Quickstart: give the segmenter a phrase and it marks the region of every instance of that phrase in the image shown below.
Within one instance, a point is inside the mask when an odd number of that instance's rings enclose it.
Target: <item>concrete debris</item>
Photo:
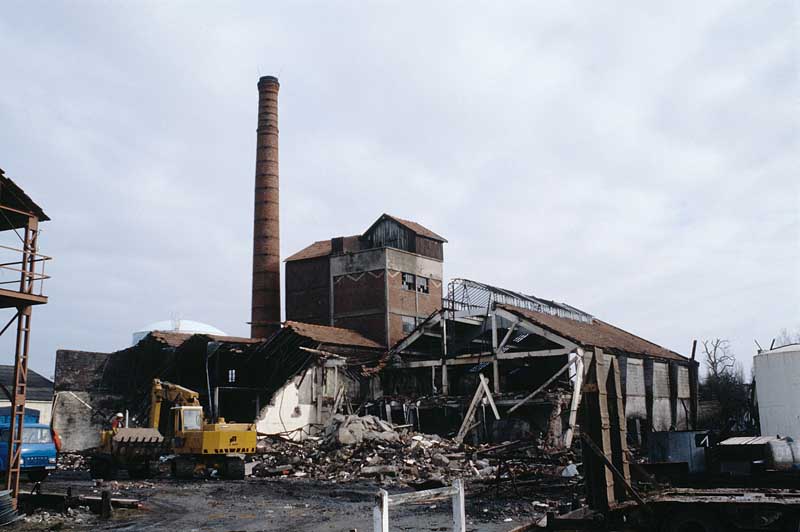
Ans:
[[[276,437],[264,438],[258,443],[263,452],[255,457],[256,463],[248,468],[254,477],[306,477],[316,481],[345,482],[361,479],[378,479],[383,485],[421,489],[434,488],[449,484],[456,478],[468,480],[471,492],[492,496],[507,495],[550,499],[553,508],[571,503],[578,492],[579,472],[571,452],[552,449],[541,439],[515,441],[493,446],[470,447],[439,436],[415,433],[403,427],[394,426],[373,416],[352,416],[336,415],[327,425],[321,437],[298,442]],[[566,476],[560,476],[565,469],[570,473]]]
[[[57,470],[62,471],[89,471],[89,459],[83,455],[74,453],[61,453],[58,455],[57,466]]]
[[[55,530],[71,526],[75,526],[94,522],[96,519],[88,507],[82,506],[77,508],[69,508],[63,513],[51,511],[38,510],[30,515],[26,515],[23,519],[24,522],[35,525],[37,529]]]
[[[399,434],[395,431],[392,425],[375,416],[360,416],[352,415],[346,416],[339,414],[332,417],[325,430],[324,441],[330,447],[357,445],[365,441],[399,442],[400,438]]]

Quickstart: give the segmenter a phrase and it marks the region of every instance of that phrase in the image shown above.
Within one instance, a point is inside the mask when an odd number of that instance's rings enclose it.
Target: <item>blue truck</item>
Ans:
[[[39,482],[45,479],[51,470],[55,470],[58,450],[57,436],[49,425],[40,423],[39,410],[26,409],[23,424],[21,462],[21,469],[32,482]],[[4,474],[8,471],[7,460],[10,431],[10,407],[0,408],[0,474]]]

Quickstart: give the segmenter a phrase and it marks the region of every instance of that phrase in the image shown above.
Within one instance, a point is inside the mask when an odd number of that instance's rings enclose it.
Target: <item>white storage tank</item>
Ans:
[[[762,436],[779,436],[800,439],[800,344],[794,344],[759,353],[754,358],[754,371],[761,432]]]

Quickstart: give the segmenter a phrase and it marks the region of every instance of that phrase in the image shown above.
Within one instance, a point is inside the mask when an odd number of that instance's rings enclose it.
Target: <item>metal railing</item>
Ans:
[[[466,279],[454,279],[449,283],[447,296],[443,301],[445,308],[452,311],[469,310],[488,312],[493,304],[504,304],[573,320],[585,322],[592,322],[592,315],[566,304],[543,299],[530,295]]]
[[[45,263],[53,258],[27,249],[0,245],[0,260],[11,256],[11,251],[21,255],[20,259],[0,263],[0,288],[13,289],[6,286],[16,284],[19,288],[13,291],[35,295],[43,295],[43,282],[51,277],[45,273]],[[13,278],[6,278],[5,272],[11,272]],[[38,291],[35,289],[38,282]]]

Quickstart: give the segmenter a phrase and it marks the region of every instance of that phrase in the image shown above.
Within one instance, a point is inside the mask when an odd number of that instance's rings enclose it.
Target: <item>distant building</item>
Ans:
[[[52,409],[52,405],[54,390],[54,383],[31,369],[28,369],[27,375],[26,402],[25,407],[27,411],[31,409],[39,411],[40,417],[40,422],[45,424],[50,422]],[[0,365],[0,386],[3,392],[0,396],[0,408],[12,406],[9,395],[14,386],[14,365]]]
[[[444,238],[417,223],[384,214],[361,235],[333,238],[313,243],[286,259],[286,320],[346,328],[356,331],[386,347],[393,345],[404,337],[433,312],[442,307],[443,250]]]

